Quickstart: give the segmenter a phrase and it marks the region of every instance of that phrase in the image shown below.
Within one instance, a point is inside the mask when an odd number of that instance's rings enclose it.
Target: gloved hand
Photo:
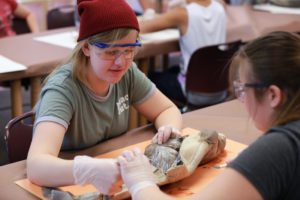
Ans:
[[[152,168],[147,157],[138,149],[137,148],[132,151],[126,151],[122,152],[122,155],[117,158],[120,165],[121,174],[124,182],[126,185],[133,198],[137,193],[140,189],[151,186],[155,186],[156,187],[154,175],[152,171]]]
[[[172,9],[173,8],[178,7],[182,7],[186,5],[186,1],[184,0],[169,0],[168,3],[168,8]]]
[[[143,14],[142,17],[143,20],[150,20],[154,18],[156,13],[155,14],[155,10],[150,8],[148,9],[146,9]]]
[[[159,128],[157,133],[156,134],[152,139],[152,141],[153,143],[162,144],[164,143],[172,136],[180,135],[181,134],[179,130],[175,128],[170,125],[167,125],[163,126]]]
[[[122,183],[119,168],[118,163],[116,159],[100,159],[94,158],[87,156],[77,156],[74,158],[73,169],[73,176],[76,184],[81,184],[79,185],[88,184],[93,184],[99,192],[110,195],[115,193],[121,191],[122,187]]]

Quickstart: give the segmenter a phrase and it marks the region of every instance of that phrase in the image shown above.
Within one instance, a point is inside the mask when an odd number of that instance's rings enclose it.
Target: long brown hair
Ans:
[[[278,114],[274,124],[283,124],[293,120],[300,119],[300,44],[300,37],[298,34],[285,32],[279,31],[281,32],[274,32],[256,39],[250,42],[240,49],[234,58],[231,67],[230,78],[232,82],[236,77],[238,68],[242,66],[240,63],[245,61],[250,64],[250,75],[249,80],[255,82],[262,83],[266,85],[276,85],[284,92],[284,101],[277,111]],[[264,93],[264,89],[255,89],[255,95],[259,101]]]

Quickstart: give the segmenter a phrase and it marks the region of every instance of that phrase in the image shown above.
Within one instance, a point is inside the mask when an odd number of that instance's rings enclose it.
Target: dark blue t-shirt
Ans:
[[[236,170],[248,179],[260,193],[264,200],[282,200],[286,199],[293,200],[300,200],[300,120],[289,123],[285,125],[275,127],[271,129],[264,135],[246,149],[234,160],[228,166]]]

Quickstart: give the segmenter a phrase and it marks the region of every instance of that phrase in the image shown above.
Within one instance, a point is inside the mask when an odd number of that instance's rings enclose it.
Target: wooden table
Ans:
[[[246,144],[250,144],[259,136],[260,132],[252,126],[253,125],[240,102],[235,100],[214,106],[213,106],[187,113],[183,115],[184,127],[188,127],[200,130],[208,128],[217,130],[217,131],[222,132],[230,139]],[[153,137],[154,129],[152,125],[148,125],[140,128],[134,129],[123,135],[82,151],[74,152],[65,152],[60,155],[60,157],[71,159],[76,155],[83,154],[94,156],[144,141]],[[1,176],[0,181],[0,199],[13,199],[32,200],[37,198],[13,183],[16,181],[26,177],[26,161],[21,161],[0,167],[0,172]]]
[[[31,100],[32,106],[36,103],[40,89],[40,77],[50,73],[58,64],[58,63],[67,58],[71,51],[70,49],[33,40],[34,37],[38,36],[47,35],[74,30],[74,27],[65,29],[53,30],[35,34],[29,34],[0,39],[0,54],[10,59],[27,66],[27,70],[16,72],[0,74],[0,81],[9,81],[11,85],[12,116],[14,117],[22,114],[21,80],[25,78],[30,78],[31,90]],[[300,31],[300,15],[274,14],[252,10],[252,8],[248,6],[227,6],[226,9],[228,17],[227,34],[227,41],[230,41],[240,39],[247,41],[261,35],[275,30],[296,31]],[[136,58],[142,71],[147,72],[148,68],[148,58],[152,56],[165,54],[179,50],[178,40],[154,41],[143,46],[138,54]]]
[[[227,24],[227,40],[230,41],[240,38],[244,41],[248,41],[253,39],[259,36],[269,33],[273,31],[277,31],[300,32],[300,15],[286,14],[276,14],[268,12],[261,11],[255,10],[250,6],[226,6],[227,19],[228,23]]]

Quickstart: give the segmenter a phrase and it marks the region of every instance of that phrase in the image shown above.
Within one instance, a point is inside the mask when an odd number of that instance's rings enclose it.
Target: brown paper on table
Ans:
[[[161,187],[163,191],[177,198],[186,199],[199,191],[218,175],[218,174],[224,170],[225,163],[236,156],[240,152],[247,147],[246,145],[227,139],[224,153],[222,153],[219,157],[208,163],[204,165],[199,166],[193,173],[193,175],[186,178],[180,181],[166,185]],[[14,182],[18,185],[41,199],[46,199],[43,195],[42,191],[42,187],[36,185],[32,183],[27,179],[24,179]],[[59,187],[59,189],[69,192],[76,196],[79,195],[90,192],[94,192],[97,190],[91,185],[82,186],[78,185],[73,185],[69,186]],[[115,158],[121,154],[125,150],[133,149],[134,147],[138,147],[144,149],[152,141],[146,141],[140,143],[129,146],[124,148],[118,149],[108,153],[97,156],[99,158]],[[194,129],[186,128],[181,132],[185,135],[190,134],[194,134],[199,131]]]

